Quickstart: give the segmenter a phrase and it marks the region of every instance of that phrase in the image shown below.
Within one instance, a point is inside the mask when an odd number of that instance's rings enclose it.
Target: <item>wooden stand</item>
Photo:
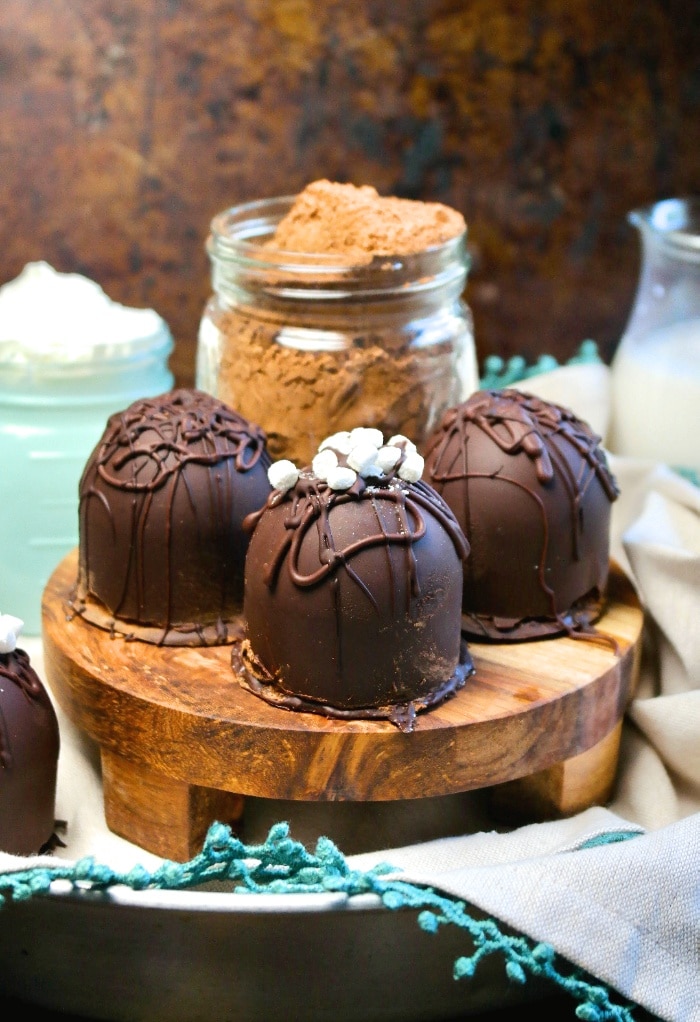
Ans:
[[[241,819],[245,795],[299,801],[379,801],[426,798],[489,787],[494,807],[502,815],[533,821],[573,813],[609,799],[616,771],[622,718],[637,681],[643,614],[631,584],[615,565],[611,570],[608,611],[595,627],[618,642],[617,655],[611,647],[567,636],[513,645],[470,643],[476,673],[456,696],[418,717],[414,732],[405,735],[389,722],[340,721],[271,706],[241,687],[230,666],[231,646],[201,648],[163,647],[123,639],[71,615],[67,601],[77,576],[77,550],[61,561],[45,588],[42,609],[45,668],[50,689],[69,718],[101,746],[106,820],[111,830],[157,855],[183,862],[199,851],[208,826],[216,819],[234,826]]]

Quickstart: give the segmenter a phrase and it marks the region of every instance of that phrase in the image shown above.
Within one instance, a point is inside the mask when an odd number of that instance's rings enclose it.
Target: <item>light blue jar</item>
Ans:
[[[168,357],[173,347],[172,337],[165,323],[149,336],[128,339],[124,344],[96,345],[88,358],[72,361],[67,357],[34,359],[22,364],[0,360],[0,611],[23,619],[25,635],[41,635],[41,599],[46,583],[61,560],[78,544],[78,487],[84,465],[103,432],[109,415],[123,410],[135,400],[165,392],[173,387],[173,377],[168,367]]]

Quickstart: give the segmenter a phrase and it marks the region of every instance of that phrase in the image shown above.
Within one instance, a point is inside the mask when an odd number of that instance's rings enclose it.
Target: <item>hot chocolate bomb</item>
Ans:
[[[359,429],[334,435],[323,442],[311,466],[299,472],[290,461],[274,462],[269,474],[275,487],[265,506],[246,523],[252,533],[246,561],[244,608],[248,636],[233,652],[233,668],[245,685],[268,701],[287,708],[344,718],[387,718],[405,731],[413,729],[415,713],[439,702],[459,689],[474,669],[460,631],[462,564],[469,547],[452,513],[435,491],[419,479],[424,461],[405,437],[392,437],[385,446],[379,429]]]
[[[218,400],[202,392],[183,388],[137,402],[109,418],[105,431],[86,464],[79,486],[79,574],[73,609],[93,623],[150,642],[172,645],[214,644],[230,640],[241,611],[245,555],[248,539],[241,525],[247,515],[262,505],[271,489],[266,473],[270,462],[265,446],[265,433]]]
[[[29,655],[15,644],[23,622],[10,615],[0,615],[0,851],[18,855],[38,853],[53,835],[59,740],[59,732],[56,714],[45,688],[31,665]]]
[[[463,628],[468,637],[513,641],[588,629],[603,607],[608,578],[611,504],[619,494],[598,438],[587,425],[567,409],[513,389],[479,392],[446,413],[426,445],[424,479],[437,489],[454,512],[472,547],[464,569]]]

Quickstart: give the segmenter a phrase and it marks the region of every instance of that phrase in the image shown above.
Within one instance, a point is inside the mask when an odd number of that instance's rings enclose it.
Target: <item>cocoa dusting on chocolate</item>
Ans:
[[[457,348],[461,350],[467,330],[465,309],[455,310],[455,297],[450,297],[441,313],[420,288],[412,292],[417,279],[445,271],[416,267],[414,280],[404,273],[400,281],[392,281],[397,271],[392,259],[421,259],[421,253],[463,236],[466,226],[460,213],[441,204],[380,197],[373,188],[318,181],[305,188],[273,234],[260,245],[261,256],[269,256],[266,281],[256,277],[249,296],[240,287],[233,305],[224,300],[215,321],[216,342],[199,338],[215,350],[216,378],[204,384],[243,415],[264,425],[271,455],[307,465],[324,435],[363,424],[381,429],[385,434],[404,433],[421,445],[445,409],[461,397]],[[281,251],[307,253],[301,277],[280,283],[281,267],[294,262]],[[464,265],[457,290],[460,294],[467,271]],[[319,257],[318,267],[308,261],[311,254]],[[346,282],[348,294],[338,295]],[[293,299],[285,286],[297,291]]]
[[[601,641],[592,624],[603,611],[609,568],[610,506],[619,493],[598,438],[588,426],[567,409],[514,390],[477,392],[464,404],[449,410],[427,445],[424,478],[444,496],[471,543],[472,553],[464,569],[463,626],[467,636],[515,642],[565,632],[574,637]]]

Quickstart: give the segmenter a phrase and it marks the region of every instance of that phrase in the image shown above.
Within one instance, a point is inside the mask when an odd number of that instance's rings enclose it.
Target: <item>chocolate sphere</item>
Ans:
[[[459,406],[448,411],[426,445],[424,479],[436,488],[448,503],[470,542],[471,552],[464,571],[463,628],[472,637],[514,641],[585,628],[601,613],[608,579],[611,503],[619,493],[597,436],[572,411],[509,388],[502,391],[479,391]]]
[[[29,855],[39,852],[53,835],[59,739],[58,723],[55,711],[45,688],[31,665],[29,656],[24,650],[16,648],[0,655],[0,851],[18,855]]]
[[[287,707],[342,717],[385,717],[409,731],[416,712],[444,699],[462,686],[473,666],[460,636],[462,564],[469,548],[449,508],[432,488],[419,480],[422,458],[413,483],[400,475],[416,451],[390,444],[399,460],[385,471],[367,463],[352,470],[353,452],[326,446],[322,456],[338,463],[320,476],[317,459],[286,489],[273,491],[264,509],[254,516],[246,566],[244,610],[248,634],[239,668],[251,689],[268,700]],[[375,429],[352,434],[380,434]]]
[[[80,482],[79,539],[79,575],[74,609],[96,624],[151,642],[175,645],[220,643],[228,640],[241,609],[245,555],[249,539],[242,527],[244,518],[264,503],[271,488],[266,472],[269,465],[264,432],[213,397],[197,390],[181,389],[135,402],[124,411],[113,415],[87,463]]]

